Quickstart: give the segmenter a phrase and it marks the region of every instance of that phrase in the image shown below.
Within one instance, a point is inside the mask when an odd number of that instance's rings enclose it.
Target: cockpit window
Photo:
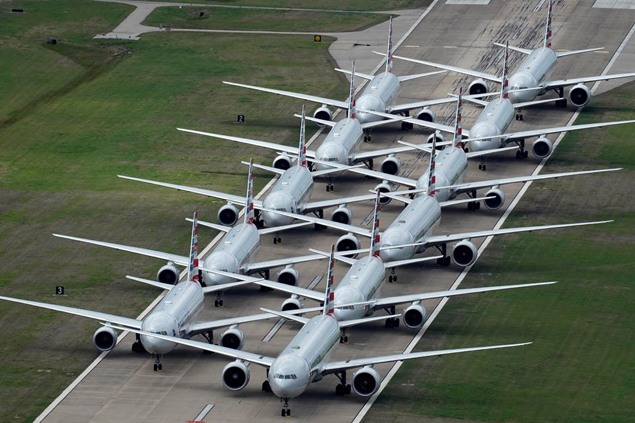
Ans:
[[[274,377],[276,379],[295,380],[297,379],[297,375],[295,374],[289,374],[285,375],[281,374],[275,374]]]

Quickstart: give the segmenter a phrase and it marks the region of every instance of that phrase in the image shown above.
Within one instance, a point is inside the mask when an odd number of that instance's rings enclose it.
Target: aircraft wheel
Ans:
[[[265,380],[262,385],[262,391],[265,392],[271,392],[271,389],[270,384],[268,380]]]

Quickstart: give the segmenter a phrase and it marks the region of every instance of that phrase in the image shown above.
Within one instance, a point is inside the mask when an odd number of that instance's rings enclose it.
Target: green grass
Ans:
[[[628,170],[586,178],[566,178],[554,184],[534,184],[514,211],[506,226],[523,225],[526,219],[546,223],[614,219],[614,223],[575,230],[495,238],[461,287],[559,280],[556,286],[477,296],[451,300],[433,324],[418,348],[432,349],[531,341],[533,345],[500,352],[478,353],[429,360],[424,363],[406,363],[366,418],[365,422],[388,421],[402,422],[429,416],[439,421],[528,422],[630,422],[635,414],[635,356],[631,353],[635,347],[634,325],[635,315],[633,276],[635,272],[635,203],[630,200],[635,193],[632,155],[635,151],[628,133],[632,127],[581,131],[568,135],[559,146],[545,172],[621,166]],[[631,118],[634,102],[635,83],[595,98],[576,123]]]
[[[390,15],[347,13],[310,12],[249,9],[225,8],[207,8],[203,7],[159,7],[144,21],[143,25],[176,28],[203,29],[252,30],[306,32],[340,32],[358,30],[375,25],[388,19]]]
[[[333,10],[364,11],[378,11],[414,9],[426,7],[431,4],[433,0],[347,0],[345,3],[337,0],[324,0],[319,2],[304,0],[221,0],[217,1],[199,0],[195,0],[187,3],[198,3],[210,5],[244,6],[285,7],[310,9]]]

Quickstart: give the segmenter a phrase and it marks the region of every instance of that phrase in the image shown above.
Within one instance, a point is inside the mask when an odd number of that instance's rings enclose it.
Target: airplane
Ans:
[[[556,178],[622,170],[619,168],[559,173],[552,174],[514,177],[463,183],[468,164],[468,159],[499,151],[499,149],[471,152],[466,152],[463,143],[461,116],[462,116],[462,87],[458,97],[452,146],[445,148],[437,154],[436,167],[436,182],[438,187],[435,191],[435,195],[438,201],[442,202],[454,199],[461,193],[476,198],[478,189],[490,188],[485,194],[486,199],[482,202],[488,210],[499,210],[505,202],[505,193],[500,189],[501,185]],[[425,195],[429,178],[428,171],[424,172],[418,179],[386,174],[368,169],[348,168],[347,170],[397,184],[404,185],[421,192],[411,195]],[[430,147],[412,144],[399,141],[400,143],[411,146],[426,152],[430,152]],[[475,201],[467,204],[469,210],[479,210],[481,202]],[[507,147],[512,150],[516,147]],[[389,192],[389,188],[383,192]]]
[[[234,273],[246,274],[261,273],[268,279],[269,269],[284,266],[277,276],[278,282],[296,285],[299,280],[299,272],[292,266],[297,263],[325,259],[318,254],[257,262],[253,262],[252,258],[255,254],[260,244],[260,235],[312,224],[306,222],[302,222],[281,227],[257,229],[254,223],[253,178],[253,159],[250,163],[246,201],[242,199],[243,204],[247,204],[243,223],[232,228],[207,222],[199,222],[200,225],[207,226],[226,233],[219,245],[205,258],[201,267],[203,284],[207,286],[223,286],[229,283],[232,279],[209,272],[216,269]],[[172,285],[178,281],[180,272],[177,265],[184,266],[188,264],[188,258],[184,256],[153,250],[57,234],[53,236],[134,253],[146,256],[167,260],[167,264],[159,269],[156,277],[159,282]],[[222,289],[218,289],[215,305],[219,307],[223,307]]]
[[[510,89],[518,92],[510,92],[510,99],[514,102],[526,102],[534,100],[537,96],[541,96],[552,90],[560,97],[564,97],[564,87],[573,86],[569,91],[569,102],[577,107],[582,107],[589,103],[592,96],[591,90],[584,84],[591,82],[604,81],[614,79],[635,77],[635,73],[626,73],[554,80],[550,79],[557,65],[558,58],[578,54],[602,50],[604,47],[570,51],[556,52],[552,49],[552,1],[549,0],[548,11],[543,46],[534,50],[517,47],[508,47],[528,56],[521,64],[518,69],[509,79]],[[458,67],[398,56],[393,56],[395,58],[468,75],[478,78],[469,85],[468,91],[470,95],[488,92],[489,87],[486,81],[501,83],[501,79],[496,75]],[[567,99],[556,100],[556,106],[566,107]],[[493,43],[501,48],[505,46],[499,43]],[[522,120],[522,115],[518,115],[517,119]],[[375,52],[377,54],[383,55],[383,53]]]
[[[455,101],[451,98],[437,99],[397,105],[392,104],[401,89],[401,83],[407,81],[440,73],[435,72],[404,76],[397,76],[393,73],[392,44],[392,16],[389,23],[389,29],[385,71],[375,76],[357,72],[338,69],[336,70],[350,75],[352,84],[355,76],[371,81],[368,86],[359,97],[358,104],[359,109],[364,109],[354,117],[365,130],[391,122],[376,116],[365,112],[369,110],[390,113],[400,113],[409,114],[410,110],[421,108],[422,110],[417,113],[417,118],[434,121],[436,115],[428,106],[444,104]],[[317,96],[231,82],[223,81],[224,84],[282,95],[322,104],[314,113],[312,120],[322,126],[328,125],[328,121],[332,121],[333,113],[328,106],[344,109],[350,106],[345,102]],[[371,142],[371,135],[364,135],[364,142]],[[409,129],[407,125],[402,124],[402,129]]]
[[[444,257],[438,260],[438,264],[445,266],[450,265],[450,258],[458,267],[466,267],[472,265],[478,257],[478,249],[471,239],[506,234],[608,223],[613,220],[590,222],[486,230],[440,235],[431,234],[440,223],[442,206],[472,201],[472,199],[464,200],[457,200],[441,203],[436,199],[436,176],[435,172],[436,160],[436,137],[434,137],[430,157],[430,164],[428,174],[428,186],[426,194],[413,199],[403,198],[392,193],[382,193],[381,196],[388,196],[407,204],[404,209],[382,234],[380,249],[380,256],[385,262],[411,259],[416,253],[421,253],[428,248],[436,247]],[[371,237],[370,230],[307,216],[295,215],[298,220],[305,220],[348,232],[337,241],[336,245],[337,251],[353,250],[359,247],[359,241],[354,234]],[[447,243],[459,241],[453,248],[449,257],[447,254]],[[285,212],[275,211],[277,213],[285,214]]]
[[[2,296],[0,300],[14,302],[80,316],[117,325],[122,330],[126,331],[134,329],[147,333],[167,334],[181,338],[190,338],[201,333],[211,343],[213,338],[213,330],[229,327],[220,337],[220,345],[229,348],[243,348],[244,336],[238,325],[244,323],[268,319],[278,317],[268,313],[204,322],[197,320],[204,303],[204,295],[247,283],[242,281],[220,286],[203,286],[199,277],[199,271],[197,247],[197,214],[194,213],[187,279],[175,285],[147,280],[129,276],[128,278],[153,285],[169,292],[161,301],[144,319],[137,319],[89,310]],[[139,335],[131,347],[133,352],[149,352],[156,358],[153,371],[163,371],[161,360],[163,355],[170,352],[177,344],[145,335]],[[94,332],[93,341],[96,348],[103,352],[112,350],[116,346],[118,339],[118,332],[110,327],[102,326]]]
[[[550,99],[518,103],[511,103],[507,79],[508,48],[506,44],[503,69],[501,97],[490,102],[477,99],[470,99],[470,101],[486,106],[469,132],[469,138],[463,141],[469,143],[469,150],[473,152],[483,152],[488,150],[505,148],[510,143],[516,143],[520,149],[515,153],[518,159],[528,158],[528,153],[525,149],[525,138],[539,137],[532,143],[532,152],[534,156],[541,159],[550,155],[553,150],[553,144],[547,135],[562,132],[633,123],[635,120],[618,121],[590,124],[555,127],[506,133],[514,118],[515,110],[528,105],[554,101]],[[454,128],[450,126],[411,118],[400,117],[399,119],[438,131],[453,133]],[[487,167],[484,161],[484,156],[481,156],[482,160],[478,169],[485,171]],[[382,116],[386,114],[374,112],[370,112]],[[430,141],[434,134],[427,138]]]
[[[284,404],[280,414],[284,417],[290,417],[289,401],[305,392],[311,383],[322,380],[325,375],[334,374],[338,377],[341,383],[336,386],[336,395],[346,395],[353,391],[363,397],[371,396],[378,390],[381,380],[379,372],[373,368],[374,365],[412,359],[494,349],[523,346],[531,343],[523,343],[409,353],[334,361],[328,359],[338,342],[342,328],[363,323],[372,319],[339,321],[334,308],[335,294],[332,289],[333,275],[334,247],[332,247],[325,295],[323,313],[310,319],[271,310],[261,309],[284,318],[301,323],[302,327],[285,349],[276,357],[272,357],[191,340],[150,333],[135,329],[130,331],[144,335],[153,336],[162,340],[190,346],[205,351],[209,351],[235,359],[224,367],[222,374],[222,381],[225,387],[234,391],[242,390],[250,380],[249,363],[256,364],[267,368],[267,379],[263,384],[263,390],[273,392]],[[361,368],[353,374],[352,386],[347,384],[346,373],[348,369]],[[118,326],[106,323],[107,327],[117,329]]]

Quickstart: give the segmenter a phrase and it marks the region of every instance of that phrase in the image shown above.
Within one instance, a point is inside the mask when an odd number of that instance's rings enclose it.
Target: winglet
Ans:
[[[298,165],[302,167],[307,167],[305,136],[306,117],[305,110],[305,106],[303,103],[302,109],[301,122],[300,135],[299,146],[298,161]]]
[[[462,137],[462,125],[461,121],[462,115],[462,97],[463,89],[461,86],[459,93],[457,104],[455,125],[454,136],[454,148],[463,148]]]
[[[381,193],[378,189],[375,201],[375,208],[373,225],[372,230],[372,234],[369,255],[369,257],[379,256],[380,251],[379,246],[380,248],[379,220],[379,212],[381,204],[380,201],[380,197]]]
[[[188,270],[188,281],[192,281],[200,284],[199,273],[199,265],[197,249],[198,248],[197,237],[197,219],[198,215],[197,212],[194,212],[192,224],[192,232],[190,254]]]
[[[390,16],[389,24],[388,43],[387,47],[386,64],[386,73],[392,73],[393,69],[393,65],[392,44],[392,16]]]
[[[355,59],[352,63],[352,68],[350,86],[350,99],[348,113],[348,118],[352,119],[356,119],[356,110],[355,87],[355,82],[354,84],[355,76]]]
[[[334,297],[333,282],[334,274],[333,276],[334,262],[334,251],[335,247],[332,243],[329,260],[329,268],[327,278],[325,297],[323,312],[324,315],[333,315],[334,311]]]
[[[548,9],[547,21],[546,25],[544,41],[544,47],[547,48],[551,48],[552,46],[552,0],[549,0]]]
[[[428,184],[428,188],[427,195],[433,197],[435,196],[436,180],[435,170],[436,156],[436,148],[437,136],[435,131],[433,138],[432,145],[432,149],[430,155],[429,177]]]
[[[508,99],[508,94],[509,90],[508,83],[508,58],[509,44],[507,41],[505,44],[505,53],[503,67],[503,72],[501,82],[502,85],[501,90],[501,99]]]
[[[245,217],[244,224],[254,224],[254,217],[253,194],[253,159],[254,158],[250,159],[249,168],[248,178],[247,193],[246,202]]]

